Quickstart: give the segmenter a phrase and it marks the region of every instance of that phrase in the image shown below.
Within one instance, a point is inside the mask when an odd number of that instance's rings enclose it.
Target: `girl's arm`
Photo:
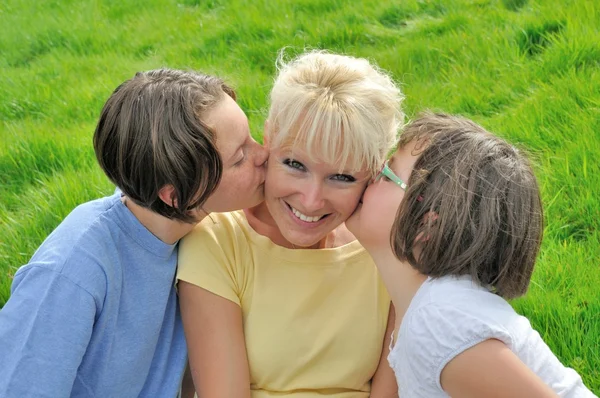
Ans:
[[[549,398],[558,396],[536,375],[502,342],[495,339],[490,339],[476,345],[458,355],[446,365],[441,374],[440,380],[442,387],[450,396],[463,398],[478,397],[500,398],[498,397]]]
[[[390,309],[388,317],[388,321],[380,359],[378,367],[372,379],[371,391],[370,398],[398,398],[398,387],[394,372],[390,367],[387,358],[391,340],[391,335],[394,329],[395,321],[395,310],[393,305],[390,305]]]
[[[243,327],[241,309],[237,304],[197,286],[180,280],[178,286],[182,318],[188,347],[190,367],[197,395],[204,398],[227,398],[231,397],[250,398],[250,380]]]

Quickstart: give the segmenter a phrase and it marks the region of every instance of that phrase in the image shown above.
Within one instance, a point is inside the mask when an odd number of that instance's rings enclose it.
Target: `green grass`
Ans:
[[[260,138],[277,51],[286,45],[291,55],[308,48],[323,48],[370,58],[393,75],[406,92],[406,110],[410,117],[426,107],[465,115],[533,152],[546,210],[545,240],[529,294],[513,303],[518,311],[525,314],[564,363],[579,370],[588,386],[600,393],[600,294],[600,201],[597,188],[600,184],[600,4],[592,1],[476,0],[436,1],[326,0],[274,1],[208,0],[44,1],[6,0],[1,3],[0,78],[0,308],[8,298],[12,275],[30,256],[43,239],[76,204],[110,193],[114,189],[96,165],[91,146],[92,131],[102,104],[117,85],[138,71],[165,66],[218,73],[237,88],[241,105],[249,116],[254,136]]]

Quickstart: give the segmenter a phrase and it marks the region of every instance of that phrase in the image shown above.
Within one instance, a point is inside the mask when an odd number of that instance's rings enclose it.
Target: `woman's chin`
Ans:
[[[294,236],[283,236],[294,248],[302,248],[307,249],[316,248],[320,247],[320,243],[327,237],[323,237],[319,236],[318,237],[312,236],[296,236],[294,233]]]

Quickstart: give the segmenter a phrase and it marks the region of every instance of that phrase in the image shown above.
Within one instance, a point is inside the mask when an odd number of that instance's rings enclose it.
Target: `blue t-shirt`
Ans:
[[[78,207],[52,232],[36,252],[28,264],[20,268],[14,276],[10,298],[0,312],[0,397],[173,397],[177,395],[187,358],[187,352],[174,284],[178,244],[169,245],[158,239],[145,228],[120,200],[120,192],[112,196],[89,202]]]

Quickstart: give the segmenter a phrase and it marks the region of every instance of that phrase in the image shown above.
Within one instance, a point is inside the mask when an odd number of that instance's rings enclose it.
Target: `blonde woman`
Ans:
[[[199,397],[243,397],[262,398],[283,396],[298,398],[328,396],[338,398],[395,396],[397,389],[394,377],[385,360],[393,319],[388,319],[390,299],[370,257],[344,225],[344,221],[353,213],[368,182],[376,173],[396,141],[404,116],[401,110],[402,93],[389,77],[364,59],[314,51],[303,54],[287,64],[280,59],[279,72],[271,92],[271,107],[265,127],[264,141],[270,152],[265,183],[265,201],[257,206],[241,211],[216,215],[196,227],[181,244],[178,273],[180,300],[194,383]]]

